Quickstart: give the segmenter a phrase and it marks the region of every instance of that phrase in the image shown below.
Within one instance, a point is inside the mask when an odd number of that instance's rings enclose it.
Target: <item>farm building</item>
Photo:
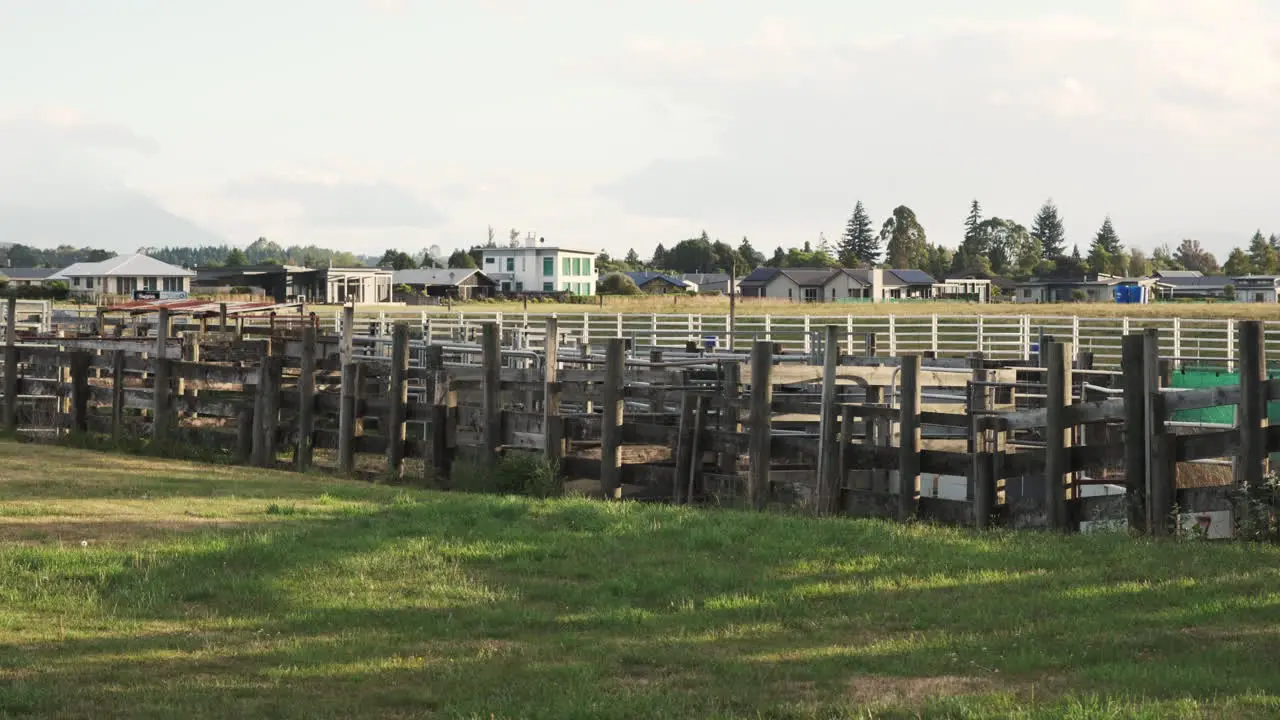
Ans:
[[[397,271],[393,273],[393,282],[397,289],[396,300],[411,303],[425,297],[464,300],[481,297],[491,297],[497,286],[495,282],[481,271],[474,269],[438,269],[420,269]],[[412,291],[412,296],[404,296],[403,287]]]
[[[1116,299],[1116,288],[1120,286],[1133,286],[1147,289],[1136,293],[1147,298],[1156,285],[1155,278],[1126,278],[1100,273],[1074,272],[1055,276],[1036,277],[1029,281],[1017,284],[1016,301],[1020,303],[1099,302],[1108,302]],[[1126,293],[1126,300],[1134,296]]]
[[[250,288],[253,294],[261,294],[278,302],[342,303],[351,300],[358,303],[390,302],[391,298],[392,271],[375,268],[313,268],[276,264],[198,269],[194,285],[204,292],[230,294],[237,288]]]
[[[990,301],[993,288],[992,280],[984,278],[948,278],[935,286],[935,297],[940,300],[953,300],[986,303]]]

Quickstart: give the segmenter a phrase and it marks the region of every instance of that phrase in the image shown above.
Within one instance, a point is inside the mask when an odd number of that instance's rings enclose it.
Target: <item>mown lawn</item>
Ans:
[[[753,718],[1276,717],[1280,710],[1280,552],[1270,547],[1141,542],[1118,536],[982,535],[947,529],[571,500],[543,501],[431,493],[253,470],[201,466],[0,442],[0,717]]]

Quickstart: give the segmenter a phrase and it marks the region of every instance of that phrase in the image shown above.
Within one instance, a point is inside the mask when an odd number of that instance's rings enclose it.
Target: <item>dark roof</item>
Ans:
[[[1199,271],[1189,270],[1161,270],[1154,273],[1153,275],[1162,279],[1195,278],[1203,277],[1203,273]]]
[[[798,285],[805,286],[825,285],[833,276],[839,273],[839,270],[828,268],[786,268],[781,272]]]
[[[908,285],[932,285],[936,283],[935,279],[927,273],[921,270],[911,269],[890,269],[885,272],[896,277],[902,283]]]
[[[1179,288],[1218,287],[1224,287],[1233,281],[1225,276],[1203,276],[1198,274],[1194,276],[1179,275],[1173,276],[1161,276],[1158,280],[1159,284]]]
[[[6,277],[12,280],[44,280],[58,271],[54,268],[12,268],[0,267],[0,276]]]
[[[655,280],[666,282],[676,287],[683,288],[689,286],[686,282],[678,278],[662,273],[647,271],[634,271],[622,273],[634,281],[637,286],[643,286]]]
[[[443,269],[439,268],[432,269],[415,269],[392,272],[392,282],[397,285],[448,286],[457,286],[474,275],[479,275],[478,282],[485,281],[492,283],[492,280],[476,269],[462,268]]]
[[[741,280],[741,284],[766,284],[771,281],[774,277],[781,272],[778,268],[766,267],[761,267],[754,270]]]

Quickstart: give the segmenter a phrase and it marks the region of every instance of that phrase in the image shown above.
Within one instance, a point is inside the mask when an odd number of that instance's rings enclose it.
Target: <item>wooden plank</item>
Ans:
[[[1045,438],[1045,510],[1050,528],[1065,532],[1069,530],[1066,496],[1068,490],[1070,469],[1068,449],[1071,445],[1071,427],[1067,424],[1065,411],[1071,400],[1072,370],[1070,359],[1072,350],[1071,343],[1052,342],[1046,347],[1040,347],[1047,368],[1046,399],[1047,416]]]
[[[742,381],[751,386],[751,397],[749,427],[750,438],[747,500],[751,507],[760,510],[764,509],[768,501],[769,489],[769,474],[771,462],[771,421],[773,353],[772,343],[768,341],[755,341],[752,349],[750,366]]]
[[[298,430],[295,454],[295,469],[300,472],[306,472],[311,468],[313,459],[316,400],[315,378],[316,372],[317,332],[315,326],[309,325],[303,329],[303,339],[298,388]]]
[[[900,377],[899,461],[898,519],[904,522],[915,516],[917,499],[919,489],[921,436],[919,409],[921,395],[920,356],[908,355],[902,358]]]
[[[111,421],[113,439],[118,443],[122,440],[124,427],[125,393],[125,365],[126,355],[124,351],[119,350],[112,352]]]
[[[723,402],[719,414],[719,429],[726,432],[737,433],[741,431],[739,416],[740,409],[739,405],[741,365],[735,362],[720,364],[723,371]],[[719,473],[725,475],[734,475],[737,471],[738,453],[730,448],[722,447],[719,454],[718,467]]]
[[[694,409],[692,430],[690,466],[688,473],[688,490],[685,500],[691,504],[704,493],[703,462],[703,452],[706,446],[702,441],[707,422],[708,398],[701,396],[696,396],[694,400]]]
[[[824,334],[824,358],[819,437],[816,512],[820,515],[830,515],[836,512],[840,486],[842,482],[839,473],[841,456],[838,435],[840,409],[837,405],[836,374],[840,363],[839,340],[839,326],[827,325]]]
[[[625,356],[624,340],[620,338],[607,339],[605,368],[604,399],[602,406],[601,454],[601,490],[603,498],[618,500],[622,498],[621,456],[620,452],[624,411],[624,401],[622,390]]]
[[[878,386],[885,387],[894,385],[898,367],[890,365],[860,366],[841,365],[837,373],[836,384],[843,385]],[[774,386],[785,385],[818,384],[822,382],[823,366],[789,363],[774,368],[771,377]],[[964,388],[970,378],[969,373],[935,369],[922,369],[920,376],[920,386],[934,388]],[[1013,383],[1016,379],[1016,371],[1012,369],[993,370],[994,382]],[[742,378],[742,383],[751,384],[751,370],[747,369]]]
[[[673,486],[672,503],[677,504],[684,503],[689,494],[692,483],[691,473],[693,458],[694,433],[693,428],[696,406],[696,396],[684,392],[681,396],[681,410],[676,442],[675,463],[676,467]],[[630,428],[633,432],[638,429],[634,426]]]
[[[88,415],[90,395],[89,376],[89,361],[90,357],[88,351],[78,351],[71,354],[70,363],[72,387],[71,398],[71,431],[79,433],[88,431]]]

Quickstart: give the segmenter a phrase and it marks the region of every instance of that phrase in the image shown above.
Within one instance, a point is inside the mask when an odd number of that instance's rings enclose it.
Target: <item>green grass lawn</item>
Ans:
[[[424,492],[256,470],[204,466],[0,442],[0,717],[422,717],[463,718],[1276,717],[1280,709],[1280,551],[1270,547],[1142,542],[1118,536],[1062,537],[1034,533],[980,535],[959,530],[573,500],[543,501]]]

